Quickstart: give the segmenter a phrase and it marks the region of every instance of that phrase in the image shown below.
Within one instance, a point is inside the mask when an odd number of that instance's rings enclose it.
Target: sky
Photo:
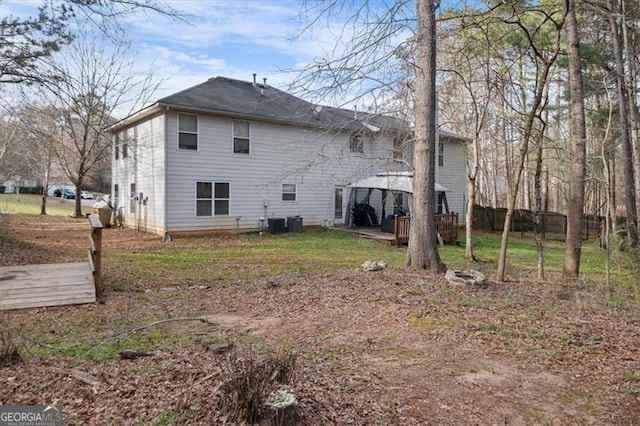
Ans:
[[[268,84],[284,89],[294,76],[285,71],[298,68],[312,62],[314,58],[327,54],[335,45],[337,26],[331,30],[331,23],[311,32],[303,32],[302,2],[291,0],[181,0],[164,2],[186,15],[183,21],[150,12],[138,13],[124,17],[124,26],[131,44],[129,55],[135,59],[135,73],[146,74],[152,71],[155,78],[163,81],[157,93],[157,99],[184,89],[216,76],[222,76],[251,81],[255,72],[260,83],[265,76]],[[0,14],[20,16],[35,15],[42,0],[0,0]]]
[[[128,54],[134,61],[134,70],[137,75],[147,75],[152,71],[154,79],[162,82],[153,98],[158,99],[202,82],[216,76],[223,76],[247,81],[251,81],[255,72],[260,83],[266,76],[268,84],[285,90],[297,74],[289,71],[302,68],[311,63],[317,58],[331,56],[335,50],[348,49],[337,41],[344,28],[345,16],[338,13],[317,23],[312,30],[303,30],[309,21],[303,10],[306,5],[320,7],[328,3],[298,0],[158,0],[186,15],[183,21],[151,12],[141,12],[121,17],[132,47]],[[28,16],[37,14],[37,7],[43,4],[43,0],[0,0],[0,15]],[[370,0],[369,5],[379,5],[383,0]],[[454,0],[449,0],[443,3],[458,3]],[[59,0],[46,0],[54,3]],[[351,4],[359,5],[358,0]],[[400,34],[405,38],[409,34]]]

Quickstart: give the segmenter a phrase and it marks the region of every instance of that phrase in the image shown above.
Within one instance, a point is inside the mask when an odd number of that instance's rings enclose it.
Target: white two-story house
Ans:
[[[217,77],[164,98],[111,126],[109,130],[113,135],[112,199],[126,225],[159,234],[257,229],[271,218],[301,216],[305,225],[339,225],[345,222],[349,184],[381,172],[407,171],[407,165],[399,160],[398,151],[410,137],[410,129],[404,121],[390,117],[316,105],[265,84]],[[458,150],[457,143],[443,143],[441,157],[459,177],[463,191],[465,163]],[[442,182],[451,192],[448,196],[450,210],[463,208],[453,193],[458,184]],[[448,155],[447,145],[453,147]]]

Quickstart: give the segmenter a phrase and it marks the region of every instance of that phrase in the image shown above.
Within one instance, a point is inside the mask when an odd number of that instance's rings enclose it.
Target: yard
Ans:
[[[634,424],[640,420],[640,306],[636,273],[621,261],[614,262],[612,289],[603,286],[602,251],[593,243],[586,244],[583,257],[584,280],[565,282],[556,275],[562,260],[562,245],[550,242],[547,251],[550,280],[539,283],[535,278],[535,250],[529,240],[513,240],[508,284],[491,282],[486,288],[451,288],[441,277],[403,269],[405,250],[384,246],[343,231],[307,228],[303,234],[262,235],[250,234],[181,238],[163,244],[158,237],[120,228],[104,230],[104,271],[106,292],[98,304],[1,312],[2,346],[16,345],[24,362],[0,365],[0,400],[5,404],[61,403],[67,424],[190,424],[239,423],[233,412],[243,396],[229,391],[235,377],[250,366],[263,366],[268,359],[287,371],[288,386],[298,399],[302,424]],[[0,214],[0,264],[6,265],[79,261],[86,259],[88,222],[59,216]],[[498,238],[484,234],[476,243],[481,263],[474,267],[490,274],[495,268]],[[445,247],[441,252],[446,264],[463,268],[464,247]],[[367,259],[387,261],[389,268],[379,272],[364,272],[359,266]],[[147,351],[153,355],[132,359],[120,359],[124,349]],[[154,324],[156,320],[185,319]],[[217,353],[232,345],[231,353]]]

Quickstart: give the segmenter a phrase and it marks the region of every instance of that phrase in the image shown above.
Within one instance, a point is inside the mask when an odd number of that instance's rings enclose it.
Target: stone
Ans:
[[[458,286],[463,286],[468,285],[481,287],[486,285],[486,279],[485,275],[480,272],[475,270],[461,271],[457,271],[450,269],[445,273],[445,278],[451,285]]]
[[[386,262],[385,262],[381,260],[376,262],[370,260],[366,260],[362,265],[362,268],[366,271],[377,271],[386,269],[387,265]]]

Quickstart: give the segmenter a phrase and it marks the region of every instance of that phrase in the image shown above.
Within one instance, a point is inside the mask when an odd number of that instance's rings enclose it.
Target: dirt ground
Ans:
[[[210,327],[188,321],[172,324],[173,332],[202,333],[203,339],[210,335],[241,348],[254,341],[260,348],[284,348],[297,354],[296,370],[290,387],[299,402],[302,424],[474,424],[483,425],[574,424],[640,424],[640,319],[635,310],[622,310],[600,302],[597,289],[578,284],[543,284],[531,282],[490,283],[486,288],[452,288],[439,276],[408,270],[365,271],[352,269],[338,269],[329,273],[283,274],[253,281],[237,280],[190,290],[181,283],[172,283],[178,290],[120,291],[107,290],[99,304],[0,313],[0,321],[10,327],[24,326],[37,317],[50,319],[51,330],[59,330],[68,318],[78,315],[105,317],[121,312],[161,308],[175,316],[203,317],[217,325]],[[206,343],[191,343],[153,352],[153,356],[129,360],[91,361],[82,357],[25,357],[25,362],[0,368],[0,401],[5,404],[62,403],[68,424],[235,424],[217,406],[217,393],[224,376],[224,356],[210,352]],[[16,216],[5,218],[4,228],[15,240],[0,242],[0,265],[60,262],[84,258],[88,224],[79,221],[52,218],[45,224]],[[115,247],[140,250],[160,244],[159,238],[122,229],[104,234],[105,251]]]

